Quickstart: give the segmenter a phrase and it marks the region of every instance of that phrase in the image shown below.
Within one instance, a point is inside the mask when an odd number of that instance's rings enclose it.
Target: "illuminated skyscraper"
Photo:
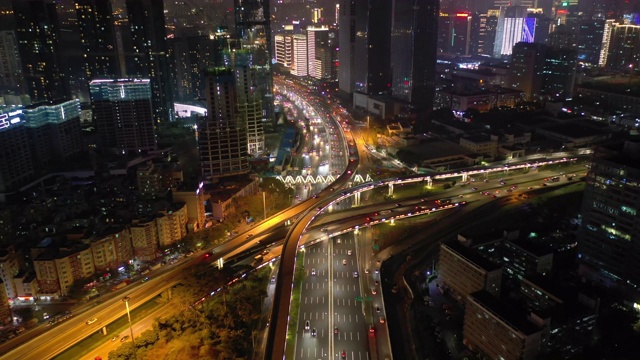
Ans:
[[[585,20],[580,23],[577,39],[578,60],[582,62],[589,63],[593,65],[598,65],[599,58],[602,45],[602,40],[604,32],[604,28],[605,20],[596,20],[588,19],[590,20]]]
[[[238,117],[239,123],[243,124],[246,132],[247,140],[247,150],[249,155],[260,155],[265,149],[264,128],[265,120],[262,105],[262,98],[257,91],[257,86],[255,73],[255,69],[251,67],[250,63],[251,53],[245,50],[233,51],[233,66],[235,73],[236,90],[238,98]]]
[[[0,193],[14,190],[23,185],[34,176],[34,169],[27,130],[20,116],[22,112],[21,110],[8,110],[0,111],[0,152],[5,156],[0,157]]]
[[[581,259],[580,274],[600,285],[632,289],[637,292],[640,285],[640,201],[640,144],[636,139],[627,141],[623,144],[596,149],[592,162],[592,166],[587,175],[581,214],[583,218],[578,240],[579,259]]]
[[[600,61],[600,66],[605,66],[619,70],[627,70],[630,68],[637,68],[640,61],[640,26],[631,24],[622,24],[608,19],[605,24]]]
[[[98,147],[115,150],[121,153],[131,152],[137,153],[156,149],[155,131],[152,108],[152,94],[150,81],[146,79],[137,79],[135,80],[93,80],[90,84],[90,89],[93,120],[98,136]]]
[[[273,57],[272,52],[270,18],[270,0],[234,0],[235,8],[235,20],[236,30],[241,48],[249,50],[252,54],[250,62],[255,71],[257,90],[262,95],[262,104],[265,115],[265,131],[271,131],[275,128],[276,120],[274,112],[273,95],[273,83],[271,69]]]
[[[110,0],[75,0],[75,6],[83,56],[85,60],[85,65],[86,79],[89,81],[95,78],[115,78],[122,77],[122,72],[119,67],[118,52],[114,27],[113,12]]]
[[[51,170],[53,165],[63,163],[82,151],[82,132],[80,120],[80,100],[59,101],[51,103],[31,105],[22,110],[30,141],[36,168]]]
[[[308,71],[309,61],[308,56],[307,37],[301,34],[297,34],[292,36],[293,42],[292,41],[293,49],[293,56],[291,70],[291,74],[295,76],[303,77],[308,75]]]
[[[275,45],[276,53],[275,55],[276,59],[276,63],[288,68],[292,66],[292,47],[293,47],[292,43],[293,39],[291,35],[275,35]]]
[[[500,9],[500,18],[499,16],[494,46],[493,57],[499,58],[504,55],[510,55],[514,45],[519,42],[533,42],[535,33],[535,18],[527,17],[527,7],[508,6]]]
[[[156,124],[174,120],[175,116],[173,108],[172,70],[170,66],[166,37],[163,0],[127,0],[126,3],[134,55],[133,61],[129,62],[127,72],[128,76],[138,78],[149,78],[152,88],[153,112],[153,117]]]
[[[472,25],[473,15],[465,12],[464,12],[446,14],[440,12],[438,30],[439,37],[438,42],[439,51],[452,54],[463,55],[469,55],[472,36]]]
[[[176,101],[192,102],[196,99],[204,98],[204,80],[202,76],[202,69],[214,66],[217,53],[218,53],[217,42],[208,35],[190,36],[170,39],[169,44],[172,51],[175,62],[174,86]]]
[[[202,120],[198,129],[198,141],[202,174],[203,179],[210,181],[215,178],[249,173],[247,133],[246,127],[238,113],[238,97],[235,72],[232,68],[224,68],[220,67],[205,70],[206,84],[207,114]]]
[[[340,66],[338,72],[340,90],[347,93],[357,92],[370,95],[385,94],[389,92],[391,83],[390,64],[390,55],[391,17],[392,1],[384,0],[342,0],[340,5],[339,38],[339,60]]]
[[[68,97],[67,85],[61,70],[60,62],[59,33],[59,24],[56,9],[56,5],[53,1],[45,0],[13,0],[13,8],[16,27],[16,34],[23,73],[32,102],[51,101]]]
[[[391,97],[407,102],[410,111],[417,115],[417,119],[420,125],[424,117],[432,109],[435,93],[437,35],[438,36],[437,22],[439,11],[439,0],[397,0],[393,3],[390,56],[390,65],[393,76],[391,80]],[[378,70],[382,73],[384,69]]]
[[[19,56],[16,38],[14,31],[0,31],[0,91],[8,91],[19,94],[26,91],[24,84],[21,66],[20,56]]]
[[[495,10],[490,10],[485,14],[480,14],[478,21],[479,22],[478,29],[476,50],[477,54],[492,56],[496,37],[496,33],[500,11],[493,9]]]
[[[319,72],[320,62],[318,58],[319,49],[323,46],[328,49],[328,41],[329,29],[325,26],[317,27],[311,26],[308,27],[306,32],[307,36],[307,46],[308,68],[308,75],[313,78],[320,79],[322,78]]]

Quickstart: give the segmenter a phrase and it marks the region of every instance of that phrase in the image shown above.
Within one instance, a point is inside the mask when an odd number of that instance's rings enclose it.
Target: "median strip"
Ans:
[[[296,334],[298,326],[298,321],[300,305],[301,285],[304,278],[304,251],[298,251],[296,257],[296,262],[290,308],[288,330],[287,329],[286,356],[287,359],[293,359],[294,357],[296,340]]]

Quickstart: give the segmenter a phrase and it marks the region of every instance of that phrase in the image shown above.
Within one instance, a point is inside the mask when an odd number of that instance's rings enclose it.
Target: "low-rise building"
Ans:
[[[19,255],[16,251],[14,245],[10,245],[0,250],[0,277],[4,284],[7,297],[11,298],[15,298],[17,295],[15,287],[13,282],[13,278],[19,273],[20,267]]]
[[[186,230],[188,221],[187,207],[185,203],[174,203],[172,209],[166,209],[157,214],[156,219],[158,230],[159,247],[164,248],[180,240],[187,234]]]
[[[442,243],[440,247],[439,270],[439,278],[446,289],[450,290],[455,297],[460,301],[464,301],[469,294],[482,290],[486,291],[491,294],[498,296],[500,293],[502,277],[502,267],[494,264],[483,258],[473,251],[457,242],[452,242],[448,243]]]
[[[461,146],[471,152],[481,154],[487,154],[492,156],[496,156],[498,152],[498,137],[494,135],[484,134],[478,134],[474,135],[470,135],[461,137],[459,141]]]
[[[60,287],[60,291],[61,295],[65,296],[68,294],[68,290],[75,281],[91,277],[95,272],[95,267],[93,262],[93,258],[90,246],[84,245],[75,245],[69,248],[62,248],[54,260],[57,271]]]
[[[237,197],[248,196],[257,194],[260,190],[258,178],[238,178],[226,180],[224,183],[219,184],[213,189],[208,190],[210,197],[210,201],[212,208],[212,217],[216,219],[223,219],[230,213],[234,212],[235,210],[233,199]]]
[[[38,293],[39,296],[51,296],[55,297],[60,295],[60,284],[58,276],[58,273],[52,252],[45,252],[39,254],[33,261],[33,265],[38,283],[39,292]]]
[[[202,182],[196,189],[190,190],[185,189],[182,187],[176,187],[172,188],[172,198],[174,202],[186,203],[186,211],[188,218],[187,228],[189,232],[196,232],[204,228],[206,219],[205,202],[209,199],[209,195],[205,193]]]
[[[610,131],[606,130],[605,131],[582,125],[574,121],[574,122],[545,127],[536,128],[536,133],[541,135],[550,140],[557,141],[561,143],[568,148],[579,148],[602,143],[610,139],[612,135]]]
[[[127,227],[121,226],[112,226],[103,229],[99,232],[93,235],[89,241],[93,256],[95,266],[98,271],[115,269],[133,259],[133,251],[131,241],[131,232]]]
[[[130,227],[134,258],[139,261],[151,261],[157,257],[158,247],[158,231],[156,219],[152,217],[151,218],[141,219],[134,220],[134,221]]]
[[[37,279],[35,273],[31,272],[20,271],[13,280],[16,291],[16,298],[21,299],[27,300],[36,296],[39,292],[38,284]]]
[[[520,232],[517,230],[509,232],[505,231],[502,237],[479,245],[473,248],[477,253],[492,262],[500,265],[504,267],[505,276],[510,279],[518,281],[527,276],[532,276],[538,274],[544,276],[549,276],[552,270],[554,253],[552,248],[538,243],[535,243],[525,238],[520,238]]]
[[[5,288],[4,284],[0,284],[0,325],[4,326],[8,325],[12,323],[12,314]]]
[[[485,291],[481,291],[470,294],[467,298],[464,317],[463,332],[463,343],[472,350],[480,352],[490,359],[520,360],[535,360],[540,352],[542,343],[542,329],[529,321],[527,312],[512,307],[508,304],[499,300],[491,294]]]

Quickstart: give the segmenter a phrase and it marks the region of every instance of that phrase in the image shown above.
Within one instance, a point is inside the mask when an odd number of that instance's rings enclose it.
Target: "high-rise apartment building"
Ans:
[[[0,111],[0,153],[4,154],[0,159],[0,193],[12,191],[27,183],[35,175],[29,139],[26,127],[20,116],[23,110],[8,109],[4,111]]]
[[[74,0],[83,56],[85,62],[84,67],[86,74],[86,80],[89,81],[98,78],[116,78],[123,77],[123,72],[118,65],[120,65],[116,37],[111,0]]]
[[[68,87],[65,81],[60,62],[59,33],[60,29],[56,9],[56,3],[49,0],[13,0],[13,9],[16,27],[16,34],[20,59],[22,63],[22,70],[30,97],[32,102],[51,101],[68,97]]]
[[[55,165],[63,163],[82,151],[82,131],[80,119],[81,110],[79,100],[56,101],[48,104],[38,104],[25,107],[22,111],[31,145],[36,168],[49,169]]]
[[[605,21],[601,53],[599,65],[608,67],[612,69],[627,71],[631,68],[635,68],[639,66],[640,58],[640,25],[619,23],[612,20]]]
[[[17,43],[14,31],[0,31],[0,92],[10,92],[20,94],[26,90],[22,73],[21,64]]]
[[[95,128],[98,135],[98,147],[114,149],[120,152],[142,152],[156,149],[156,142],[154,122],[152,108],[152,91],[149,79],[132,79],[128,80],[93,80],[90,84],[91,101]]]
[[[209,36],[190,36],[171,39],[169,43],[172,51],[175,62],[174,87],[176,100],[187,102],[191,102],[197,99],[204,98],[204,80],[202,76],[202,69],[214,66],[216,57],[219,50],[216,41]]]
[[[581,265],[579,270],[580,274],[596,283],[608,287],[617,287],[637,292],[640,285],[640,217],[640,165],[640,142],[634,138],[623,143],[596,149],[594,154],[591,168],[587,175],[581,213],[583,217],[582,224],[578,237],[578,248]]]
[[[175,116],[173,106],[172,70],[170,63],[165,25],[163,0],[126,0],[128,20],[131,31],[131,38],[134,54],[133,61],[129,62],[130,68],[126,71],[130,77],[149,78],[152,90],[153,117],[156,124],[174,120]]]
[[[370,71],[369,74],[374,78],[381,79],[390,83],[375,85],[372,89],[382,89],[386,86],[391,86],[391,96],[407,103],[410,111],[416,114],[419,124],[423,123],[422,118],[432,109],[435,92],[437,35],[438,36],[437,22],[439,11],[439,0],[422,0],[404,1],[398,0],[393,2],[393,8],[391,12],[391,19],[392,23],[390,40],[381,36],[382,40],[390,41],[390,62],[383,66],[379,66],[376,71]],[[387,55],[384,48],[376,52],[369,53],[374,62],[378,55],[383,56]],[[390,65],[390,72],[387,76],[385,65]],[[377,25],[376,18],[369,19]],[[389,9],[384,8],[378,9],[383,12]],[[386,23],[382,22],[381,27],[385,27]],[[381,34],[371,33],[375,35]]]
[[[262,106],[262,98],[257,89],[256,69],[251,66],[251,53],[246,50],[240,50],[233,53],[233,66],[235,73],[235,80],[238,103],[237,113],[239,118],[239,123],[244,124],[247,137],[248,154],[255,156],[262,154],[265,149],[264,128],[266,121],[264,110]]]
[[[212,68],[205,71],[206,82],[207,115],[203,118],[198,131],[198,139],[202,173],[203,178],[211,180],[213,178],[242,174],[249,172],[247,137],[246,127],[238,113],[238,98],[235,71],[230,68]]]
[[[276,63],[288,68],[292,66],[293,52],[293,40],[292,36],[288,35],[277,35],[274,37],[275,43],[276,54],[275,55]]]
[[[295,76],[303,77],[308,75],[309,60],[308,56],[307,37],[301,34],[297,34],[292,36],[293,60],[292,58],[291,74]]]
[[[276,121],[273,100],[273,84],[271,68],[273,55],[272,54],[273,49],[271,42],[271,12],[269,0],[234,0],[235,18],[236,31],[239,38],[239,43],[240,47],[251,52],[251,67],[254,68],[257,92],[262,98],[262,104],[266,121],[264,124],[265,131],[270,132],[275,129]],[[215,64],[219,66],[223,64]]]

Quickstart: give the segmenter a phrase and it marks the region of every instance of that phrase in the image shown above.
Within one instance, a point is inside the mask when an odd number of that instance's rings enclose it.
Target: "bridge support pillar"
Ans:
[[[360,206],[361,197],[361,193],[359,192],[358,192],[354,194],[354,206]]]
[[[433,181],[431,177],[428,177],[427,180],[427,185],[428,187],[432,187],[433,185]]]
[[[388,188],[389,186],[388,195],[389,196],[393,196],[393,183],[389,183]]]
[[[462,182],[466,182],[468,178],[468,176],[465,172],[463,175],[462,173]]]

